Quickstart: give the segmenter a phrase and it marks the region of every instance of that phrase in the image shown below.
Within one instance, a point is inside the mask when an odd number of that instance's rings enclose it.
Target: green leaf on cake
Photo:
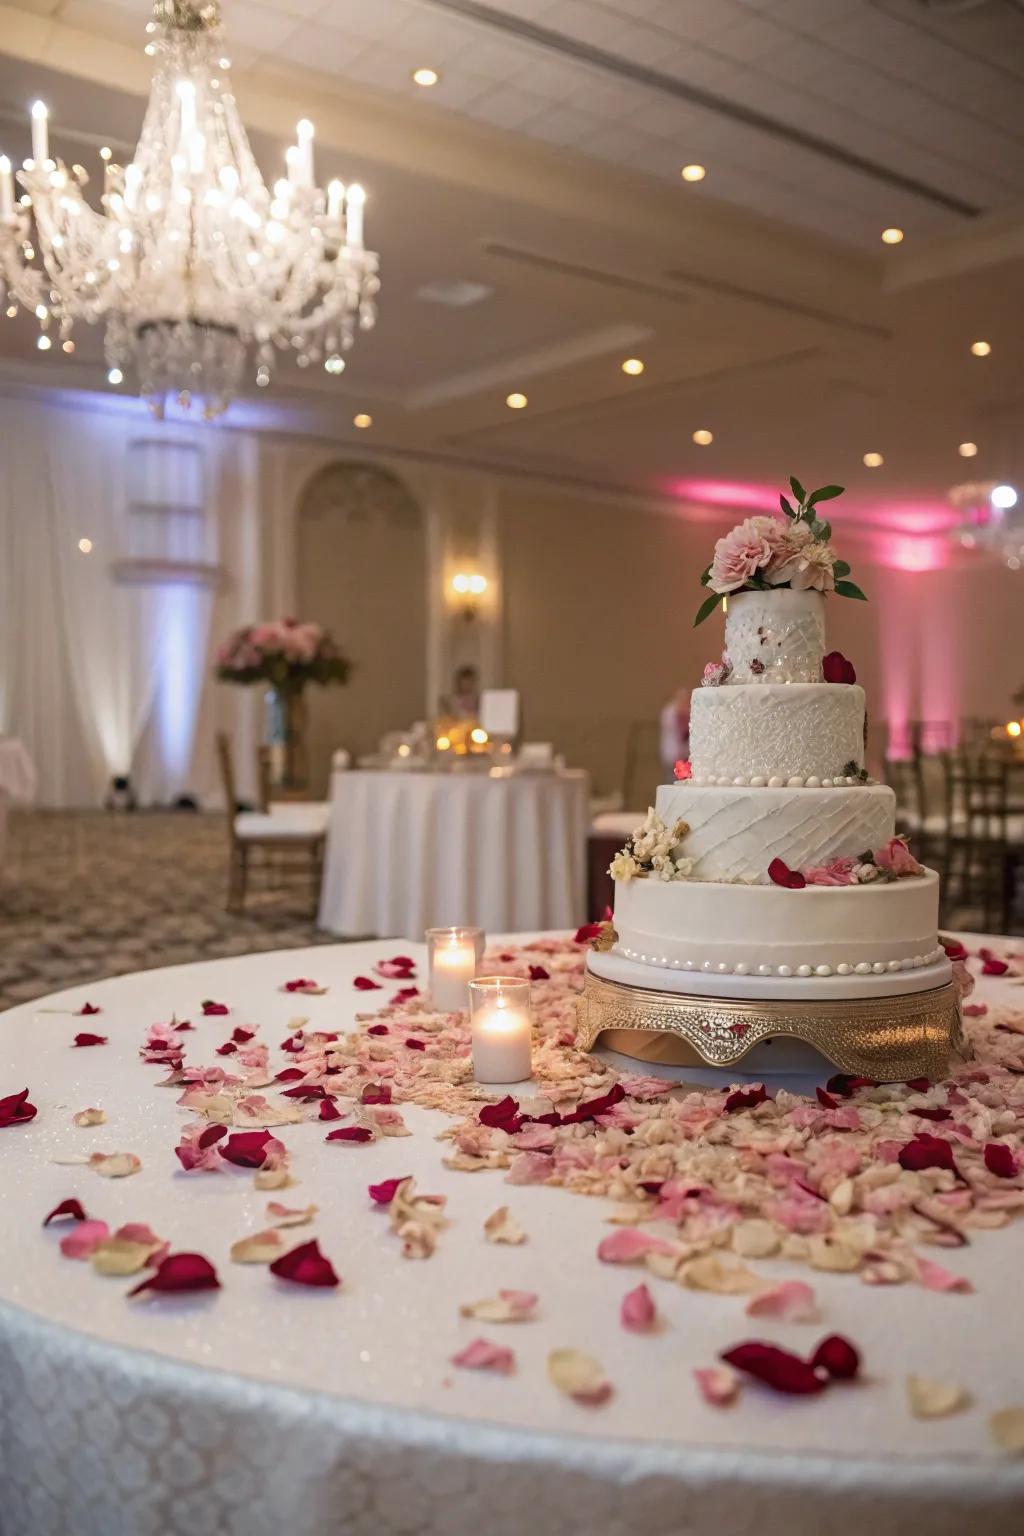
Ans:
[[[829,541],[831,537],[832,529],[831,524],[827,522],[818,520],[816,517],[812,517],[809,524],[815,541],[825,543]]]
[[[781,508],[784,514],[791,519],[796,520],[798,515],[796,510],[785,496],[780,493],[779,499]]]
[[[722,595],[717,593],[713,593],[702,603],[694,620],[693,628],[699,626],[715,609],[722,602]]]
[[[842,579],[835,582],[835,590],[837,594],[847,597],[867,601],[866,596],[863,592],[856,584],[851,581]]]
[[[848,562],[840,560],[835,562],[833,569],[834,575],[837,581],[840,579],[849,575],[851,568]]]
[[[709,564],[702,573],[700,579],[701,586],[707,586],[710,580],[712,566],[709,562]]]
[[[803,506],[806,501],[806,493],[800,483],[796,478],[791,476],[790,481],[792,492],[799,505]]]
[[[807,506],[813,506],[824,500],[834,499],[844,493],[844,488],[837,485],[829,485],[813,491],[807,498]]]

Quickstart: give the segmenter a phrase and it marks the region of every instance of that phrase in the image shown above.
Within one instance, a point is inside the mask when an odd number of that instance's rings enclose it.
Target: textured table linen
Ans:
[[[2,1536],[496,1536],[652,1536],[919,1536],[1019,1531],[1024,1521],[1024,1462],[999,1457],[987,1438],[986,1415],[1024,1397],[1020,1328],[1024,1226],[978,1235],[948,1259],[977,1286],[975,1295],[935,1295],[912,1286],[872,1288],[845,1274],[815,1277],[823,1323],[814,1328],[745,1319],[742,1298],[701,1294],[649,1280],[666,1326],[648,1338],[619,1327],[620,1297],[644,1275],[595,1260],[611,1203],[540,1186],[511,1188],[497,1174],[446,1171],[441,1114],[404,1106],[412,1136],[363,1146],[327,1145],[321,1122],[283,1127],[297,1185],[268,1197],[243,1170],[183,1175],[172,1153],[186,1114],[137,1055],[147,1024],[176,1015],[197,1025],[184,1039],[191,1062],[207,1064],[238,1022],[259,1026],[276,1069],[286,1060],[276,1048],[297,1013],[313,1028],[345,1028],[368,1000],[352,984],[395,945],[376,943],[257,955],[122,977],[0,1015],[0,1093],[31,1086],[37,1120],[0,1133],[0,1524]],[[147,1221],[178,1250],[202,1251],[217,1266],[223,1289],[215,1294],[126,1300],[132,1280],[105,1279],[59,1253],[60,1228],[39,1225],[58,1200],[74,1195],[107,1222]],[[751,1386],[731,1410],[714,1410],[699,1399],[690,1372],[739,1339],[761,1335],[804,1351],[825,1331],[845,1332],[863,1349],[865,1381],[812,1399],[779,1399]],[[266,1226],[267,1198],[321,1207],[315,1223],[284,1234],[298,1243],[314,1235],[345,1281],[341,1291],[305,1291],[228,1258],[231,1242]],[[447,1194],[451,1223],[431,1260],[404,1261],[385,1213],[368,1202],[367,1183],[411,1173],[422,1191]],[[602,1409],[560,1399],[544,1375],[547,1351],[567,1345],[598,1356],[616,1389]],[[930,1424],[910,1419],[903,1403],[906,1372],[946,1376],[971,1388],[971,1410]],[[504,1328],[459,1319],[458,1306],[507,1286],[539,1292],[537,1321]],[[479,1334],[516,1349],[518,1371],[507,1378],[452,1368],[448,1357]],[[112,1182],[50,1159],[97,1150],[136,1152],[144,1165],[136,1176]],[[506,1202],[529,1236],[520,1248],[485,1243],[482,1221]],[[330,987],[323,997],[289,997],[279,986],[300,975]],[[100,1104],[109,1123],[83,1131],[70,1123],[74,1110]],[[975,998],[1020,998],[1009,982],[984,979]],[[79,1028],[107,1034],[109,1046],[70,1049]],[[229,1017],[198,1017],[206,997],[231,1004]],[[85,1021],[72,1015],[87,997],[103,1010]],[[772,1278],[808,1273],[773,1261]]]
[[[573,927],[584,919],[588,781],[583,772],[497,776],[473,772],[352,771],[333,774],[331,808],[319,919],[321,927],[341,935],[374,935],[421,939],[427,927],[470,923],[494,932]]]

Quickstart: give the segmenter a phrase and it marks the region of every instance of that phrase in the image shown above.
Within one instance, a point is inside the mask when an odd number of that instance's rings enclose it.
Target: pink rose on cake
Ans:
[[[835,586],[835,553],[830,544],[815,541],[812,531],[806,523],[794,523],[784,529],[774,558],[764,574],[768,584],[775,586],[787,584],[795,590],[833,591]]]
[[[924,874],[924,868],[910,851],[905,838],[898,836],[891,839],[873,853],[874,861],[877,866],[894,878],[901,878],[909,876],[918,876]]]
[[[725,594],[739,589],[758,572],[768,567],[774,558],[785,531],[778,520],[769,516],[755,516],[745,520],[716,542],[708,583],[713,592]]]
[[[837,857],[824,865],[807,868],[803,871],[806,882],[813,885],[838,887],[852,885],[858,883],[856,871],[858,860],[848,857]]]

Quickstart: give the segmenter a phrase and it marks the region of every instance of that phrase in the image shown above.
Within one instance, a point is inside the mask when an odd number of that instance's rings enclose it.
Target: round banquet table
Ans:
[[[358,770],[334,773],[319,921],[325,930],[345,936],[374,935],[421,939],[427,927],[477,924],[490,932],[572,928],[585,917],[585,867],[588,818],[588,776],[581,771],[558,772]]]
[[[0,1093],[29,1084],[39,1115],[30,1125],[0,1130],[0,1531],[7,1536],[412,1536],[565,1536],[576,1531],[611,1536],[794,1536],[916,1536],[1021,1530],[1024,1462],[998,1455],[986,1435],[988,1413],[1024,1398],[1020,1329],[1024,1226],[977,1234],[955,1265],[976,1284],[975,1295],[932,1295],[912,1286],[868,1288],[849,1275],[817,1276],[825,1330],[848,1333],[864,1350],[866,1380],[807,1402],[749,1389],[726,1411],[701,1402],[690,1371],[758,1327],[742,1317],[743,1300],[657,1285],[664,1329],[642,1338],[618,1327],[618,1303],[637,1275],[593,1259],[611,1205],[543,1186],[509,1189],[496,1174],[445,1170],[440,1113],[403,1105],[411,1136],[359,1146],[327,1146],[317,1122],[284,1128],[298,1185],[275,1199],[321,1207],[314,1226],[295,1229],[296,1242],[314,1233],[344,1279],[341,1290],[305,1290],[228,1259],[231,1242],[266,1225],[266,1198],[242,1169],[214,1175],[178,1173],[173,1151],[185,1114],[137,1056],[148,1023],[190,1017],[189,1059],[206,1063],[237,1022],[256,1024],[273,1050],[298,1012],[315,1028],[342,1029],[365,1000],[352,983],[395,946],[367,943],[219,960],[125,976],[21,1006],[0,1016]],[[107,1222],[146,1221],[177,1249],[203,1252],[218,1266],[222,1291],[126,1300],[129,1282],[103,1278],[59,1254],[60,1225],[41,1231],[42,1216],[73,1194]],[[367,1201],[367,1183],[412,1173],[420,1190],[447,1194],[452,1222],[427,1262],[402,1260],[385,1214]],[[560,1398],[544,1376],[547,1351],[563,1345],[594,1352],[616,1387],[611,1402],[590,1409]],[[926,1423],[909,1418],[902,1400],[907,1370],[970,1384],[971,1411]],[[458,1306],[504,1286],[539,1292],[539,1318],[511,1329],[460,1320]],[[450,1356],[480,1332],[516,1348],[519,1369],[510,1378],[451,1368]],[[115,1181],[52,1160],[115,1148],[140,1156],[141,1172]],[[504,1201],[529,1233],[519,1248],[486,1244],[480,1225]],[[761,1331],[793,1347],[806,1346],[809,1330],[767,1321]],[[330,988],[323,996],[289,997],[281,984],[300,974]],[[77,1130],[70,1115],[86,1105],[105,1106],[107,1125]],[[1009,982],[982,979],[975,998],[1018,1000]],[[106,1047],[68,1049],[82,1026],[108,1035]],[[209,996],[232,1005],[228,1017],[197,1017]],[[87,998],[102,1009],[94,1019],[72,1017]]]

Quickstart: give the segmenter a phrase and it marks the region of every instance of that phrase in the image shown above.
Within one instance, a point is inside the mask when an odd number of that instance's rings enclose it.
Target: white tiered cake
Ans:
[[[659,787],[654,808],[610,867],[616,886],[613,924],[588,962],[591,974],[603,983],[688,999],[867,1002],[949,988],[951,969],[937,936],[939,881],[895,834],[896,800],[891,788],[869,781],[865,767],[865,695],[845,657],[825,654],[825,590],[860,597],[827,543],[831,531],[801,492],[790,522],[752,518],[720,542],[704,580],[714,592],[701,617],[726,593],[726,651],[721,664],[710,664],[691,704],[691,761],[677,765],[677,782]],[[746,1025],[720,1025],[741,1036]]]

